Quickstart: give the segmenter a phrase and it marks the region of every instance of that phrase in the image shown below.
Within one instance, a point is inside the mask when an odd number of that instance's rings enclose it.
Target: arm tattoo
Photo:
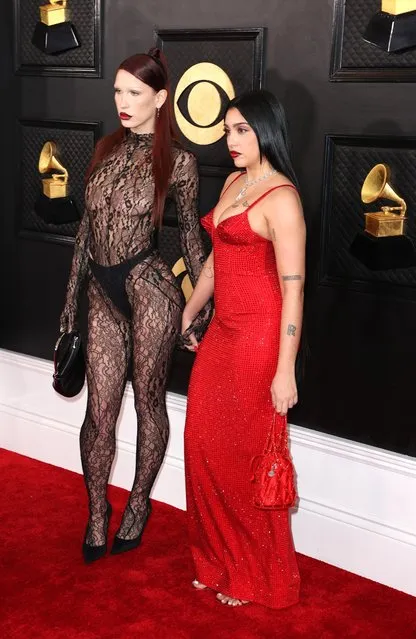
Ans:
[[[282,277],[283,281],[297,280],[301,280],[302,278],[302,276],[297,274],[295,275],[285,275]]]
[[[296,330],[296,326],[292,324],[289,324],[287,328],[287,335],[291,336],[295,336]]]

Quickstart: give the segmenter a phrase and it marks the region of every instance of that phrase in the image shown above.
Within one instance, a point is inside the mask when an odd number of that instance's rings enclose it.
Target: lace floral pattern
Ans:
[[[124,317],[88,270],[89,257],[103,266],[111,266],[127,260],[151,245],[155,231],[151,216],[154,188],[151,166],[152,135],[138,135],[130,133],[93,173],[86,188],[86,209],[77,234],[64,311],[61,316],[61,328],[66,331],[76,326],[81,286],[87,280],[89,303],[87,361],[88,403],[80,437],[82,465],[89,498],[90,516],[86,542],[93,545],[104,544],[107,486],[115,451],[115,429],[127,378],[129,361],[132,365],[132,380],[138,424],[137,439],[136,471],[131,493],[117,535],[125,539],[133,539],[141,533],[149,512],[149,494],[165,453],[169,428],[165,402],[167,371],[179,332],[183,301],[182,292],[169,268],[158,253],[149,256],[132,269],[126,280],[126,290],[132,311],[130,321]],[[186,151],[174,148],[172,177],[168,195],[176,202],[181,246],[185,263],[192,283],[196,283],[205,259],[197,210],[198,184],[197,166],[194,156]],[[210,318],[212,307],[208,304],[197,319],[199,326],[206,326]]]

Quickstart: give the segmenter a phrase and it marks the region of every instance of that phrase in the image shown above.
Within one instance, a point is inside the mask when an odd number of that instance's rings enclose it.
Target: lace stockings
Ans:
[[[140,534],[146,522],[150,506],[149,495],[163,459],[168,439],[169,427],[165,401],[165,395],[168,367],[179,329],[181,308],[150,281],[139,278],[129,277],[130,297],[132,304],[132,322],[124,319],[95,283],[91,282],[89,288],[89,331],[87,353],[87,375],[89,396],[86,415],[80,434],[81,456],[90,509],[89,528],[86,543],[97,546],[105,543],[106,491],[115,451],[115,430],[126,382],[128,364],[131,352],[132,358],[132,379],[138,423],[136,461],[136,471],[132,489],[117,536],[126,539],[132,539]]]

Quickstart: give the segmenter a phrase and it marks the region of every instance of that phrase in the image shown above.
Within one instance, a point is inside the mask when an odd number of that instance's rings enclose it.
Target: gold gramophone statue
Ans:
[[[43,192],[45,196],[51,199],[58,198],[67,197],[68,193],[68,171],[59,161],[56,156],[56,144],[51,141],[47,141],[43,146],[39,158],[38,169],[41,174],[51,173],[51,178],[42,178]],[[60,173],[52,173],[56,168]]]
[[[365,232],[358,231],[355,236],[349,248],[351,254],[369,269],[374,271],[407,268],[416,266],[416,248],[412,239],[404,234],[405,216],[407,208],[406,203],[396,192],[390,184],[390,169],[385,163],[376,164],[369,172],[363,183],[361,191],[361,200],[367,204],[374,202],[379,199],[390,200],[397,204],[393,206],[381,206],[380,211],[365,213]]]
[[[55,142],[51,141],[47,141],[43,146],[39,157],[38,166],[39,173],[42,175],[49,174],[49,177],[42,178],[42,191],[35,204],[35,211],[44,221],[50,224],[59,224],[77,221],[79,220],[79,215],[75,203],[69,196],[68,171],[57,158],[57,150]]]
[[[398,206],[382,206],[381,211],[368,213],[365,213],[365,231],[377,238],[382,237],[400,236],[404,234],[404,223],[406,219],[405,215],[407,207],[405,202],[394,190],[389,183],[390,175],[390,168],[385,164],[376,164],[370,171],[364,181],[361,191],[361,199],[366,204],[374,202],[380,198],[394,201],[398,203]]]
[[[55,55],[80,46],[80,43],[75,31],[74,27],[68,19],[67,6],[67,0],[50,0],[50,3],[39,7],[40,13],[40,21],[36,25],[32,40],[33,44],[45,54]]]

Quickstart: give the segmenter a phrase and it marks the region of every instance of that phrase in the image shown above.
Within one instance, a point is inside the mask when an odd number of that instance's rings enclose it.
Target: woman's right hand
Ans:
[[[60,333],[68,333],[72,332],[75,328],[76,324],[75,318],[75,314],[74,310],[64,309],[60,317]]]

